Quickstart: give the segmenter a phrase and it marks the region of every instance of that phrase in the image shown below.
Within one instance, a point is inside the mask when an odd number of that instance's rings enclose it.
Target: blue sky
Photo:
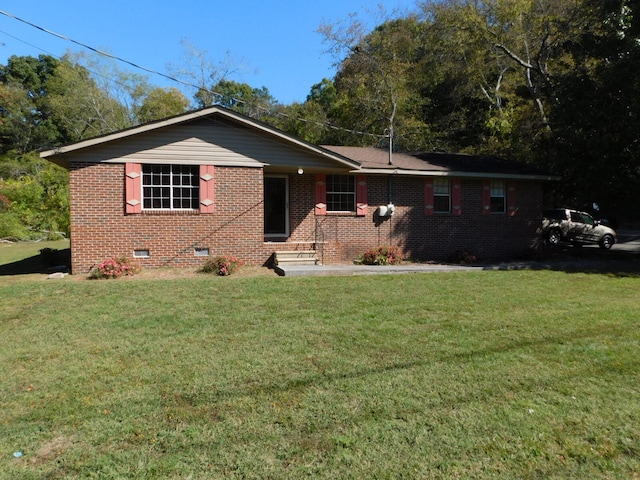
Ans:
[[[335,75],[334,59],[325,52],[327,48],[317,30],[322,23],[333,23],[347,19],[352,12],[375,27],[379,22],[378,4],[388,13],[395,11],[406,12],[416,9],[416,0],[382,0],[378,2],[363,0],[238,0],[234,1],[204,0],[171,1],[159,0],[98,1],[76,0],[9,0],[1,3],[0,10],[46,29],[155,71],[171,74],[170,66],[177,67],[183,65],[186,51],[181,42],[185,40],[201,52],[205,51],[208,60],[217,65],[228,57],[239,71],[230,78],[257,87],[266,87],[279,102],[286,104],[296,101],[304,101],[312,85]],[[50,54],[61,57],[67,50],[82,51],[82,47],[0,14],[0,63],[4,65],[11,55],[31,55]],[[154,85],[183,87],[159,76],[151,75],[120,62],[119,68],[148,75]]]

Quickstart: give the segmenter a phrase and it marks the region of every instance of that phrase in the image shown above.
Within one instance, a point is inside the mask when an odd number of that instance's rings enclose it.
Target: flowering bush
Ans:
[[[92,269],[90,273],[90,278],[95,279],[105,279],[118,278],[125,276],[133,275],[138,272],[138,268],[126,257],[116,257],[108,259],[104,261]]]
[[[233,256],[222,256],[217,256],[206,261],[200,271],[204,273],[213,273],[222,276],[229,276],[245,263],[242,260]]]
[[[366,250],[364,254],[360,257],[356,263],[368,265],[392,265],[399,264],[402,260],[400,253],[399,247],[391,246],[380,246]]]
[[[477,256],[470,253],[464,249],[457,250],[452,254],[451,254],[448,260],[449,263],[459,264],[463,265],[476,263],[477,259]]]

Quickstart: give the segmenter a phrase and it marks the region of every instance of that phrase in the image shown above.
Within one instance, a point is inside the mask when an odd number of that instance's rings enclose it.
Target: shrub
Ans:
[[[477,260],[477,256],[471,253],[465,249],[457,250],[450,255],[448,259],[448,263],[466,265],[475,263]]]
[[[114,257],[104,261],[92,269],[88,278],[95,279],[106,279],[119,278],[123,276],[128,276],[133,275],[138,272],[138,268],[126,257]]]
[[[211,273],[222,276],[229,276],[245,263],[237,257],[231,256],[220,255],[208,260],[207,260],[200,270],[203,273]]]
[[[379,246],[377,247],[368,249],[356,262],[356,263],[368,265],[392,265],[399,264],[402,260],[400,253],[399,247],[393,246]]]

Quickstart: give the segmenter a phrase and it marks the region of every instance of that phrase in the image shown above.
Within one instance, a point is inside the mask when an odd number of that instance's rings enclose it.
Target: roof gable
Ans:
[[[70,161],[120,163],[130,161],[153,163],[210,163],[225,165],[258,167],[267,165],[304,167],[308,168],[350,170],[359,168],[358,162],[304,141],[261,122],[224,108],[215,106],[166,119],[149,123],[42,152],[40,156],[66,167]]]

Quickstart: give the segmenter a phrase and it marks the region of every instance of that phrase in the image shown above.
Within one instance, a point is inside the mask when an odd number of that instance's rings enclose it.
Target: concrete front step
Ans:
[[[315,250],[296,250],[294,251],[278,251],[274,252],[274,259],[276,265],[318,265],[318,258]]]

